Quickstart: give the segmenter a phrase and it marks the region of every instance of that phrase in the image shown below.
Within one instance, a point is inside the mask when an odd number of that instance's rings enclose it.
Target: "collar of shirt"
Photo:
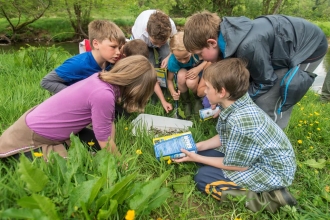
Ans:
[[[220,112],[219,116],[222,120],[226,120],[231,113],[236,109],[239,108],[247,103],[250,99],[250,98],[247,92],[245,95],[244,95],[227,108],[220,107],[221,112]]]

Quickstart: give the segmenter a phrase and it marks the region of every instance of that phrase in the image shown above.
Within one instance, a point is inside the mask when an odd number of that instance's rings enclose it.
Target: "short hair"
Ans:
[[[119,44],[119,48],[120,47],[125,44],[126,39],[124,34],[122,30],[114,23],[108,20],[95,20],[91,22],[90,22],[88,26],[88,32],[91,48],[93,48],[93,40],[95,39],[101,42],[102,41],[106,39],[108,39],[111,41],[115,41]]]
[[[151,37],[156,40],[162,41],[163,42],[167,40],[170,36],[172,31],[171,24],[169,16],[162,12],[158,10],[151,14],[147,23],[147,31],[150,37]]]
[[[184,32],[180,31],[182,32],[178,32],[170,38],[170,40],[169,44],[171,52],[173,52],[173,50],[176,50],[185,51],[186,49],[183,43],[183,40]]]
[[[146,57],[147,58],[149,58],[149,50],[147,45],[143,40],[139,39],[135,39],[128,41],[123,47],[123,54],[127,55],[126,56],[126,57],[134,55],[142,55]]]
[[[123,104],[123,108],[127,110],[127,112],[143,112],[146,105],[149,99],[154,91],[154,87],[157,81],[157,76],[156,72],[154,68],[147,58],[141,55],[134,55],[119,60],[113,67],[110,71],[104,71],[99,74],[99,78],[103,81],[108,83],[122,87],[121,94],[121,100]]]
[[[236,100],[243,96],[248,91],[249,85],[249,81],[250,73],[246,67],[248,63],[243,60],[238,58],[229,58],[217,62],[212,64],[207,68],[203,74],[204,80],[209,82],[216,91],[220,91],[223,87],[230,95],[228,99],[231,100]]]
[[[184,34],[183,41],[185,46],[187,50],[191,52],[196,50],[200,50],[204,48],[208,47],[207,39],[217,39],[220,31],[220,24],[222,20],[216,13],[212,13],[207,11],[202,11],[204,12],[199,12],[194,14],[188,18],[184,26]]]

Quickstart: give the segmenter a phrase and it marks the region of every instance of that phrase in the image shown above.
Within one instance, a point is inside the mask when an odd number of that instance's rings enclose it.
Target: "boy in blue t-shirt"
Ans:
[[[113,65],[120,59],[120,49],[125,43],[126,39],[123,32],[117,25],[110,21],[104,20],[93,20],[88,26],[89,38],[92,50],[72,57],[68,59],[61,65],[53,70],[44,77],[41,82],[41,86],[52,93],[56,93],[73,84],[88,77],[97,72],[104,70],[110,70]]]
[[[194,114],[198,114],[199,110],[203,108],[201,103],[201,99],[197,93],[198,84],[203,70],[206,67],[207,63],[206,61],[201,61],[198,56],[190,53],[186,50],[183,44],[183,32],[179,32],[173,36],[170,41],[170,48],[172,53],[169,59],[168,66],[168,75],[167,80],[168,88],[174,100],[178,100],[180,96],[181,98],[184,110],[184,113],[186,117],[191,115],[191,104],[189,96],[189,90],[191,90],[194,95],[195,99],[195,104],[193,110]],[[174,77],[178,88],[178,91],[174,88],[173,79]]]

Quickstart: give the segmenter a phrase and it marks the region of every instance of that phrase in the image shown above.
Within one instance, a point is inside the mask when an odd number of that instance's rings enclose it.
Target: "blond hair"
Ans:
[[[123,47],[123,53],[126,57],[134,55],[142,55],[146,57],[147,58],[149,58],[149,50],[147,45],[143,40],[139,39],[133,39],[126,43]]]
[[[228,99],[231,100],[236,100],[243,96],[248,91],[249,85],[249,79],[250,75],[248,70],[246,67],[247,63],[241,59],[237,58],[229,58],[217,62],[212,64],[203,72],[203,76],[204,80],[209,82],[216,91],[220,91],[223,87],[230,95]]]
[[[118,43],[120,47],[125,44],[126,39],[124,34],[120,28],[114,23],[108,20],[95,20],[91,22],[90,22],[88,26],[88,31],[90,44],[92,49],[94,49],[93,44],[93,40],[95,39],[101,42],[106,39],[117,42]]]
[[[191,52],[196,50],[200,50],[204,48],[208,47],[207,39],[217,39],[220,31],[220,27],[221,19],[216,13],[211,13],[207,11],[203,11],[205,12],[200,12],[196,13],[189,17],[184,27],[184,35],[183,39],[184,45],[187,50]]]
[[[154,68],[147,58],[141,55],[135,55],[119,60],[110,71],[104,71],[99,74],[99,78],[103,81],[111,84],[121,86],[121,100],[124,108],[129,112],[143,112],[146,105],[154,90],[155,85],[157,80],[157,76]]]
[[[186,49],[183,43],[183,40],[184,32],[180,31],[182,32],[178,32],[170,38],[170,40],[169,44],[171,52],[173,52],[173,50],[187,51],[186,50]]]
[[[161,11],[158,10],[151,14],[147,23],[147,32],[149,35],[151,37],[156,40],[162,41],[163,42],[167,40],[170,36],[172,31],[171,24],[169,16],[164,13]]]

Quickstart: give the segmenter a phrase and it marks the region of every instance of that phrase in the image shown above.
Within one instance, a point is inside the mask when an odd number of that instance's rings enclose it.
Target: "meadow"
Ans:
[[[330,149],[330,103],[320,103],[318,94],[310,90],[295,107],[289,125],[285,130],[294,148],[296,154],[297,170],[293,184],[288,188],[298,202],[298,207],[282,207],[280,211],[274,214],[266,212],[253,213],[244,207],[245,197],[232,198],[229,202],[221,204],[211,197],[197,191],[194,185],[193,179],[197,166],[191,163],[179,164],[156,160],[153,150],[152,139],[157,134],[141,130],[137,132],[136,136],[132,135],[132,121],[138,114],[134,114],[129,118],[120,118],[116,123],[116,143],[122,155],[121,157],[115,157],[104,151],[100,151],[94,155],[88,151],[88,146],[83,145],[76,136],[72,136],[72,145],[69,150],[69,158],[66,160],[53,153],[47,163],[37,155],[32,162],[23,157],[18,161],[11,159],[0,159],[0,219],[123,219],[129,210],[135,210],[135,219],[230,219],[234,220],[259,219],[330,219]],[[48,72],[72,55],[60,48],[54,46],[46,48],[29,47],[14,54],[7,54],[0,52],[0,134],[22,115],[25,111],[51,96],[39,86],[40,81]],[[193,126],[190,130],[196,142],[212,137],[216,134],[215,127],[216,119],[201,122],[197,116],[192,118]],[[173,113],[165,114],[159,102],[156,106],[150,104],[146,106],[145,113],[172,117]]]

